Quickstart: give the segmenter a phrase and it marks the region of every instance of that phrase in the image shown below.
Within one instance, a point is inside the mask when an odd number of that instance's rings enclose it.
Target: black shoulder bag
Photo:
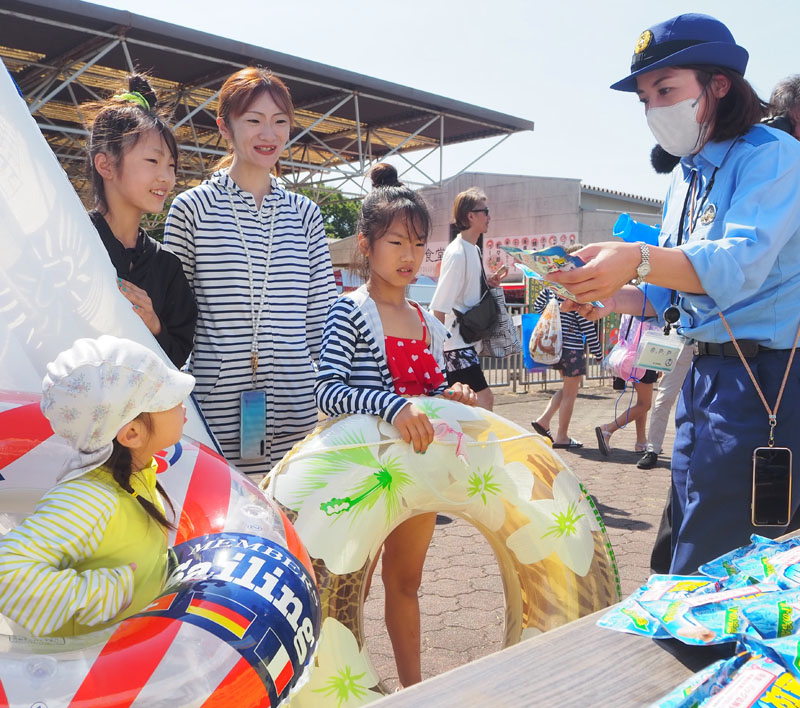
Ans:
[[[463,313],[457,310],[453,310],[459,326],[460,335],[466,343],[479,341],[488,337],[494,332],[499,320],[499,314],[496,301],[489,289],[481,262],[481,297],[478,304]]]

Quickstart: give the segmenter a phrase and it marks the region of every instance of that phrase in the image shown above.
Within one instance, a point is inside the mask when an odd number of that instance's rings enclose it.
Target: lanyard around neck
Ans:
[[[792,349],[787,364],[775,405],[774,410],[771,410],[762,391],[735,338],[721,310],[719,315],[724,326],[759,396],[767,412],[770,426],[768,444],[769,448],[774,446],[774,429],[777,424],[777,415],[786,384],[798,343],[800,339],[800,324],[798,327]]]
[[[254,272],[250,254],[237,212],[232,193],[229,190],[228,194],[238,232],[247,259],[251,307],[252,336],[251,351],[251,358],[252,380],[254,388],[256,384],[259,354],[258,347],[258,337],[263,309],[265,303],[269,277],[269,273],[277,200],[273,204],[271,212],[267,248],[265,270],[258,307],[256,309],[255,296]],[[259,207],[258,212],[259,223],[263,229],[261,218],[261,211]]]
[[[682,208],[677,237],[676,247],[682,245],[684,233],[687,229],[687,214],[688,216],[688,237],[690,237],[695,228],[697,219],[708,199],[710,192],[713,187],[715,179],[719,166],[715,166],[701,198],[700,203],[695,211],[699,177],[699,173],[696,169],[692,170],[691,179]],[[668,335],[672,325],[677,323],[680,318],[680,312],[677,306],[677,291],[673,288],[670,295],[670,305],[665,314],[666,325],[663,332]]]

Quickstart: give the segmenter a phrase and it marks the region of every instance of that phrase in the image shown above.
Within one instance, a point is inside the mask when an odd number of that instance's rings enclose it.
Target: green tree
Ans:
[[[323,219],[326,236],[333,239],[341,239],[355,234],[361,204],[360,200],[346,197],[338,190],[322,187],[299,188],[295,191],[308,197],[319,205]]]

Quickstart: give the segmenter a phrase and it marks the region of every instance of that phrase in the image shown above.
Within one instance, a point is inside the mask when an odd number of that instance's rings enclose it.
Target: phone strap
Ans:
[[[777,415],[788,376],[792,363],[800,335],[800,324],[799,324],[792,349],[789,357],[775,405],[774,411],[770,409],[765,397],[754,376],[723,314],[720,311],[720,317],[725,328],[730,337],[733,344],[768,414],[770,427],[768,445],[770,447],[774,447],[774,429],[777,424]]]
[[[257,372],[259,359],[258,336],[267,291],[275,217],[277,203],[273,203],[270,220],[270,225],[268,238],[265,271],[258,307],[256,310],[255,295],[254,273],[251,258],[241,226],[232,194],[229,190],[228,194],[239,236],[241,240],[247,261],[250,292],[252,329],[251,357],[252,385],[255,390],[257,383]],[[261,210],[259,207],[258,214],[259,224],[261,224]]]

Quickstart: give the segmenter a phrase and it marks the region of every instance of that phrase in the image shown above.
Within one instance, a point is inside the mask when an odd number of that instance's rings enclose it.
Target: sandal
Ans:
[[[598,443],[598,448],[603,456],[609,456],[611,449],[609,442],[611,436],[611,432],[609,432],[606,423],[601,426],[597,426],[595,429]]]
[[[643,453],[647,451],[648,449],[648,444],[646,443],[640,443],[636,442],[634,448],[634,452],[639,453]]]
[[[553,440],[551,431],[535,421],[532,421],[531,424],[535,431],[539,434],[550,439],[552,442]]]
[[[552,446],[554,450],[555,449],[578,449],[583,447],[582,443],[570,437],[569,442],[565,443],[560,443],[554,442]]]

